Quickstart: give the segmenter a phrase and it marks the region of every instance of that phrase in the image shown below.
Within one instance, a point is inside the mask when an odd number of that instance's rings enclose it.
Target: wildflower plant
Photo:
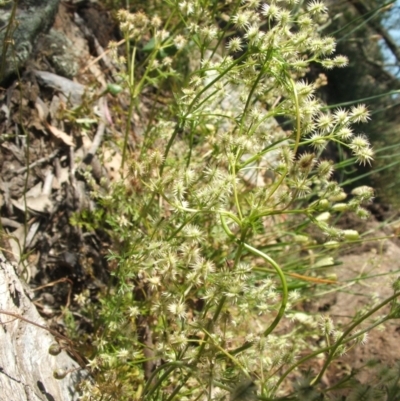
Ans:
[[[278,395],[281,373],[297,366],[296,359],[306,340],[283,331],[276,334],[285,316],[298,322],[297,332],[318,333],[330,341],[325,350],[334,349],[329,357],[337,356],[345,339],[331,326],[329,317],[322,321],[302,317],[292,309],[300,295],[289,288],[287,279],[295,274],[283,255],[313,242],[300,228],[313,223],[321,230],[327,247],[358,238],[357,231],[350,233],[330,225],[331,216],[344,210],[352,210],[365,217],[364,204],[372,199],[374,193],[368,186],[356,189],[348,202],[342,188],[333,179],[334,167],[320,155],[330,141],[347,147],[361,164],[371,163],[373,153],[366,137],[353,134],[352,126],[369,120],[369,112],[363,105],[330,111],[315,95],[317,85],[304,79],[310,65],[316,62],[325,68],[344,67],[348,62],[344,56],[336,55],[334,38],[320,36],[319,26],[327,21],[324,2],[314,0],[302,5],[296,0],[262,2],[251,0],[224,2],[166,0],[163,6],[167,13],[150,15],[122,10],[118,14],[125,49],[122,57],[119,44],[111,44],[113,56],[120,69],[119,84],[128,90],[130,99],[123,149],[124,179],[114,184],[107,195],[97,192],[94,196],[105,212],[102,219],[117,243],[109,258],[116,261],[115,280],[99,306],[87,305],[98,317],[95,348],[90,364],[99,384],[85,383],[84,399],[153,400],[178,400],[245,399],[234,394],[248,394],[251,399]],[[145,122],[142,136],[128,158],[131,113],[140,111],[140,103],[149,92],[155,93],[150,114],[141,116]],[[292,215],[303,222],[291,234],[283,227]],[[163,91],[171,93],[166,106],[158,101]],[[283,130],[276,122],[275,117],[283,118],[291,128]],[[286,247],[271,246],[278,236]],[[182,67],[182,59],[189,64],[188,70]]]

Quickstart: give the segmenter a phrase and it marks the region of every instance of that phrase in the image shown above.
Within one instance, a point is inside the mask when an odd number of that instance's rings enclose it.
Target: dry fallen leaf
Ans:
[[[47,106],[40,97],[37,97],[36,101],[35,102],[35,107],[38,113],[38,116],[41,121],[42,121],[46,120],[49,113],[49,110]]]
[[[21,255],[23,252],[23,248],[25,240],[25,229],[24,225],[20,225],[20,227],[15,230],[8,235],[8,243],[10,247],[9,253],[10,252],[11,253],[15,261],[20,261],[21,257]]]
[[[26,207],[30,212],[39,213],[51,213],[54,206],[52,201],[49,196],[44,194],[34,197],[26,197]],[[17,200],[12,200],[12,204],[19,209],[25,212],[25,203],[23,198]]]
[[[69,135],[55,127],[45,122],[46,127],[53,135],[59,139],[61,139],[66,145],[71,146],[75,146],[75,144],[73,140]]]

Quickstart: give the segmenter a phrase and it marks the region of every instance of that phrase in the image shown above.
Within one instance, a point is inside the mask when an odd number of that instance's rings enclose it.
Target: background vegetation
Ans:
[[[398,164],[399,160],[399,84],[400,60],[398,28],[399,2],[391,1],[349,1],[330,2],[329,6],[331,22],[325,30],[337,38],[337,51],[348,56],[350,61],[348,68],[339,71],[335,70],[327,72],[329,85],[325,87],[323,95],[327,102],[331,104],[353,103],[357,99],[364,99],[371,109],[373,117],[369,125],[363,128],[373,144],[376,151],[376,156],[372,175],[367,175],[365,180],[371,182],[380,201],[398,206],[399,192]],[[361,170],[361,174],[367,174],[366,170]]]

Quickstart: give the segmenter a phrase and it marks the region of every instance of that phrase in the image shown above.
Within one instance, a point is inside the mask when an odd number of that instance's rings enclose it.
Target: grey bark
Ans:
[[[27,292],[15,272],[13,268],[0,251],[0,401],[77,401],[79,397],[75,386],[88,374],[81,370],[78,364],[63,350],[56,355],[49,354],[49,347],[57,345],[55,338],[49,331],[45,329],[46,325],[28,296]],[[69,372],[62,380],[54,378],[54,373]]]
[[[39,34],[48,30],[53,23],[54,19],[60,0],[14,0],[0,7],[0,84],[18,71],[25,63],[31,53],[36,38]]]

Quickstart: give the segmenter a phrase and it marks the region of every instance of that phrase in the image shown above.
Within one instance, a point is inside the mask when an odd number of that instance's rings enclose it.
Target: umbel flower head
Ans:
[[[326,7],[322,1],[273,0],[262,3],[256,0],[225,2],[222,8],[213,6],[220,3],[179,0],[159,3],[174,10],[165,21],[161,12],[156,16],[124,11],[118,12],[126,53],[121,59],[117,43],[112,44],[112,57],[119,57],[119,79],[128,91],[129,108],[120,120],[128,121],[124,137],[129,140],[135,121],[135,131],[148,121],[134,146],[133,158],[125,157],[131,188],[121,181],[112,185],[112,194],[97,193],[97,199],[105,211],[107,229],[117,244],[109,256],[117,265],[106,301],[98,306],[102,321],[95,346],[101,353],[95,368],[103,370],[111,396],[122,401],[133,399],[207,399],[223,397],[232,401],[255,401],[261,388],[263,398],[273,399],[278,377],[270,372],[282,373],[306,347],[306,341],[299,340],[303,330],[312,338],[322,335],[329,341],[339,334],[329,316],[319,321],[311,316],[296,319],[303,327],[283,335],[274,334],[282,319],[291,314],[301,294],[289,291],[287,281],[305,278],[318,283],[318,278],[306,275],[312,267],[332,265],[328,251],[338,249],[344,241],[359,241],[359,232],[334,228],[335,214],[349,209],[364,218],[369,212],[363,207],[374,195],[368,187],[360,187],[348,196],[338,182],[333,181],[334,163],[321,157],[322,150],[332,141],[347,147],[359,163],[371,163],[373,153],[366,135],[355,134],[353,125],[368,122],[369,112],[364,105],[329,110],[317,96],[317,89],[327,81],[320,77],[318,83],[304,80],[311,61],[329,69],[347,65],[347,57],[335,55],[335,39],[321,36],[320,25],[326,21]],[[322,231],[324,240],[317,244],[303,224],[313,224]],[[280,126],[274,117],[281,117],[291,122],[290,128]],[[149,115],[137,105],[147,105],[151,98]],[[232,378],[245,377],[231,386]],[[255,382],[250,372],[257,372]],[[82,301],[82,307],[93,307]]]

